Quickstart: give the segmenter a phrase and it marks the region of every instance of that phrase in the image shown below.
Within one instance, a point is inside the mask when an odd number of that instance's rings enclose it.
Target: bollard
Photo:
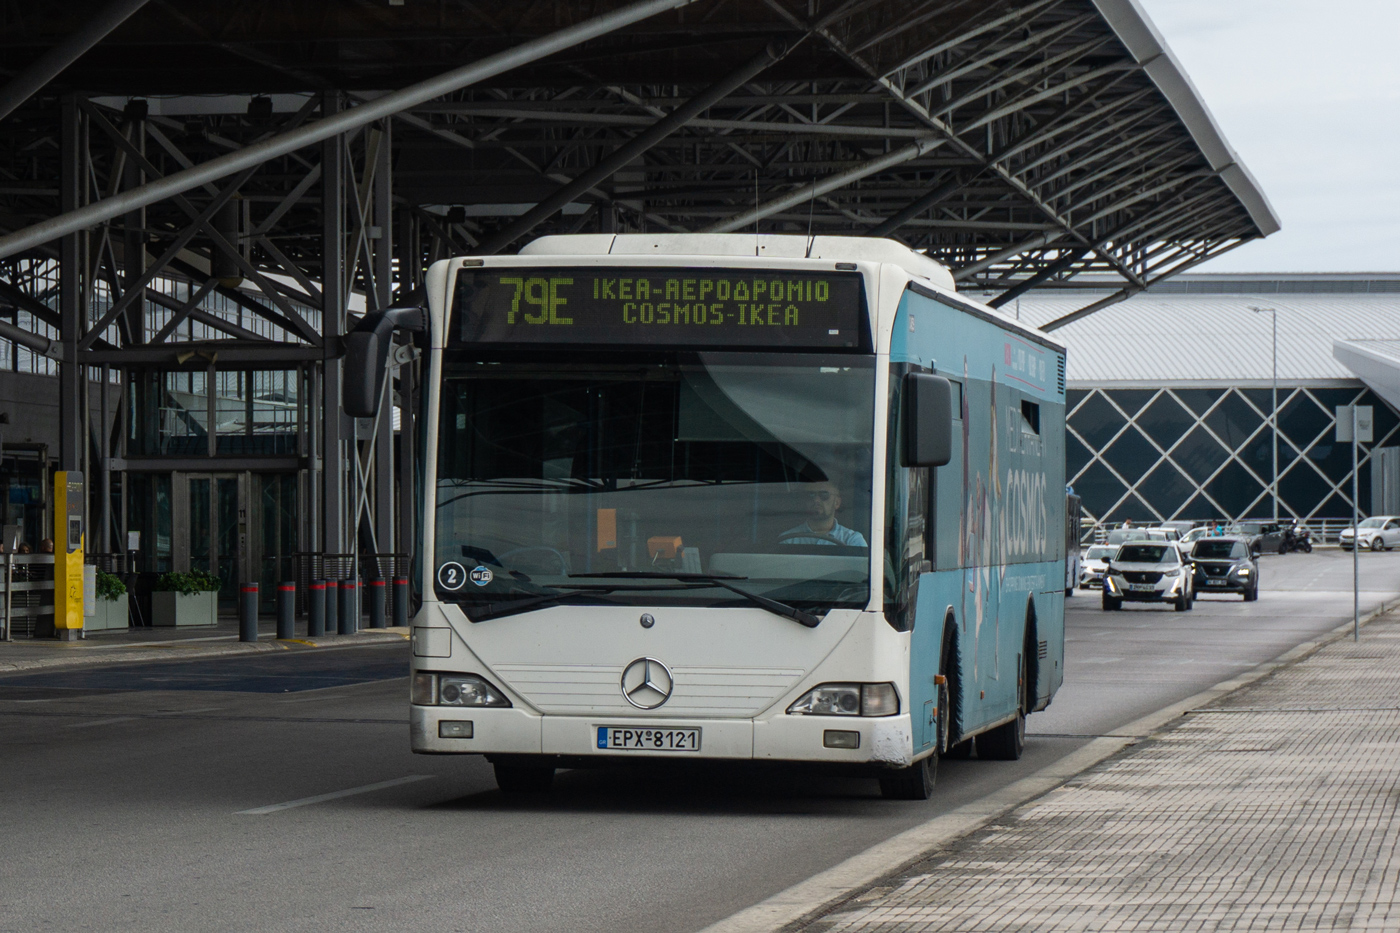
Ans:
[[[382,629],[386,627],[386,606],[385,602],[386,592],[385,580],[381,579],[369,580],[369,614],[370,618],[369,625],[370,629]]]
[[[324,633],[330,635],[338,633],[338,582],[328,578],[325,582],[324,599]]]
[[[405,578],[395,578],[392,587],[392,625],[396,627],[403,627],[408,625],[409,594],[409,581]]]
[[[295,583],[285,581],[278,584],[277,601],[276,607],[277,613],[277,639],[282,640],[295,638],[294,622],[295,614]]]
[[[258,637],[258,610],[259,586],[256,582],[242,584],[240,590],[239,615],[241,642],[256,642]]]
[[[313,580],[310,584],[308,598],[308,639],[325,635],[326,613],[326,580]]]
[[[355,633],[358,629],[358,617],[356,603],[356,586],[353,580],[341,580],[339,586],[338,625],[339,634],[345,635]]]

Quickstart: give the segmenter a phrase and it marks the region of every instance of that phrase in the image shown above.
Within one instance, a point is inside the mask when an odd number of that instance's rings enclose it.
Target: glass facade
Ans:
[[[213,397],[211,407],[209,371],[135,371],[130,376],[128,453],[134,456],[297,455],[300,418],[300,373],[296,370],[222,370],[212,373]],[[212,406],[214,449],[210,450],[209,433]]]
[[[1086,512],[1098,521],[1233,520],[1273,516],[1271,389],[1250,387],[1180,388],[1081,388],[1068,390],[1067,475]],[[1370,449],[1400,445],[1400,418],[1384,401],[1365,388],[1281,386],[1278,391],[1279,515],[1303,520],[1351,517],[1351,445],[1335,443],[1335,406],[1354,404],[1374,406],[1375,443],[1362,446],[1358,472],[1360,511],[1370,513]]]

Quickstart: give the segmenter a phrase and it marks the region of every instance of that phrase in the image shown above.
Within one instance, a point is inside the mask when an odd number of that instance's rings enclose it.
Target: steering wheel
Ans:
[[[556,549],[548,546],[527,546],[510,550],[500,555],[499,559],[502,565],[506,565],[508,559],[512,557],[533,552],[542,552],[553,557],[558,562],[558,575],[562,576],[567,575],[567,565],[564,555]]]
[[[815,538],[833,544],[840,546],[847,546],[847,543],[829,534],[810,531],[787,532],[779,536],[778,544],[788,543],[800,539],[806,539]]]

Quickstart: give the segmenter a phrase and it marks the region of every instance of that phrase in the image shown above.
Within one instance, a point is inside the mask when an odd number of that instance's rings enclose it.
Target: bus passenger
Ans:
[[[805,522],[782,533],[779,537],[779,544],[798,545],[840,545],[867,548],[867,542],[859,532],[841,525],[835,518],[842,502],[839,490],[833,482],[824,481],[810,484],[804,493],[809,517]]]

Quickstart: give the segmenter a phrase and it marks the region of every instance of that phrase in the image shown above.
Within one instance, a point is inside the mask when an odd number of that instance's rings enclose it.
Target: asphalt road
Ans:
[[[893,835],[1037,770],[1096,736],[1262,662],[1350,617],[1350,555],[1321,552],[1263,559],[1261,601],[1203,598],[1189,614],[1149,605],[1102,613],[1095,593],[1070,600],[1065,684],[1050,710],[1032,717],[1026,755],[1020,762],[944,761],[935,798],[925,803],[884,802],[873,781],[816,776],[799,771],[723,768],[562,773],[552,796],[524,803],[501,797],[484,760],[412,755],[406,750],[406,678],[384,679],[403,656],[403,647],[291,653],[254,659],[135,665],[121,678],[106,670],[5,678],[0,691],[0,931],[79,929],[162,931],[330,930],[533,931],[692,931],[748,906]],[[1362,554],[1363,608],[1400,593],[1400,554]],[[315,690],[287,676],[292,663],[313,668]]]

